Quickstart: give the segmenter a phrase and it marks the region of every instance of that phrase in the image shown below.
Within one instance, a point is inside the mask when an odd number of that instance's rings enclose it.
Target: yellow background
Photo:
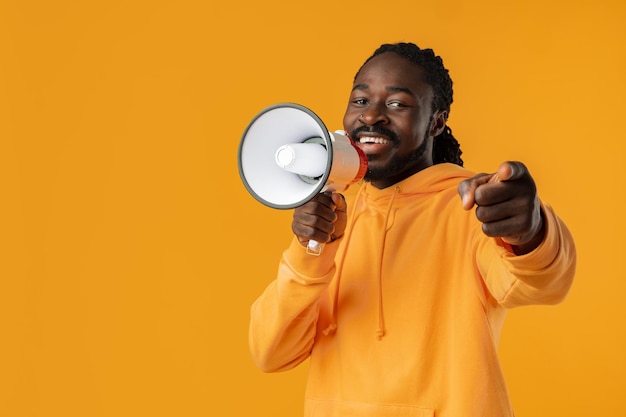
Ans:
[[[626,366],[624,240],[626,234],[624,176],[624,98],[626,94],[626,3],[620,0],[415,1],[321,0],[317,2],[180,0],[168,1],[1,0],[0,5],[0,416],[298,416],[301,412],[306,366],[283,374],[263,375],[252,364],[247,348],[248,307],[274,275],[277,260],[290,238],[290,212],[267,209],[248,195],[239,178],[236,159],[240,136],[250,119],[265,106],[283,101],[299,102],[315,110],[331,129],[339,129],[352,78],[359,65],[383,42],[412,41],[442,54],[455,82],[455,98],[449,123],[462,145],[467,168],[492,172],[503,159],[524,160],[538,182],[541,196],[558,210],[576,237],[580,254],[577,278],[569,299],[558,307],[530,307],[511,311],[503,336],[500,355],[518,417],[623,416]]]

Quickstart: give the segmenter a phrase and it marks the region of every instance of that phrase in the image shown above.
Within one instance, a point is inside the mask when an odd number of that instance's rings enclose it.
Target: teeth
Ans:
[[[362,137],[359,139],[360,143],[365,143],[384,144],[389,144],[390,142],[389,140],[384,138],[378,137]]]

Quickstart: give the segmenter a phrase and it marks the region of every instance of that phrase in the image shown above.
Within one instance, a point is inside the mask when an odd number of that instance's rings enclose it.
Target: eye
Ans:
[[[364,106],[367,104],[367,100],[364,98],[356,98],[352,100],[352,102],[353,104],[359,106]]]
[[[397,101],[392,101],[387,103],[387,106],[391,108],[402,108],[407,107],[404,103]]]

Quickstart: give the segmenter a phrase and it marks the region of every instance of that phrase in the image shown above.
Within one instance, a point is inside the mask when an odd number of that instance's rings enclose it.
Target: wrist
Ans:
[[[538,247],[543,241],[545,237],[545,222],[543,210],[540,210],[539,220],[539,224],[534,229],[530,234],[529,232],[530,237],[523,237],[516,242],[509,242],[513,250],[516,255],[523,255],[528,253],[532,251]],[[517,243],[521,241],[522,243]]]

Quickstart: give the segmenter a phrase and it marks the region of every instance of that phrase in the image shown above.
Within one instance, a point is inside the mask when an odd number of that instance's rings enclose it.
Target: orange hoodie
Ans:
[[[365,183],[349,207],[348,227],[342,238],[325,246],[320,257],[309,256],[295,238],[282,257],[277,277],[251,308],[250,347],[254,360],[264,372],[288,370],[311,357],[305,403],[305,416],[342,417],[430,416],[445,417],[512,417],[513,413],[497,356],[497,347],[507,308],[528,304],[554,304],[564,299],[574,276],[576,253],[571,235],[549,206],[542,204],[546,225],[546,239],[531,253],[521,256],[511,254],[499,240],[485,236],[473,212],[463,210],[457,191],[458,182],[475,174],[455,165],[438,163],[383,191]]]

